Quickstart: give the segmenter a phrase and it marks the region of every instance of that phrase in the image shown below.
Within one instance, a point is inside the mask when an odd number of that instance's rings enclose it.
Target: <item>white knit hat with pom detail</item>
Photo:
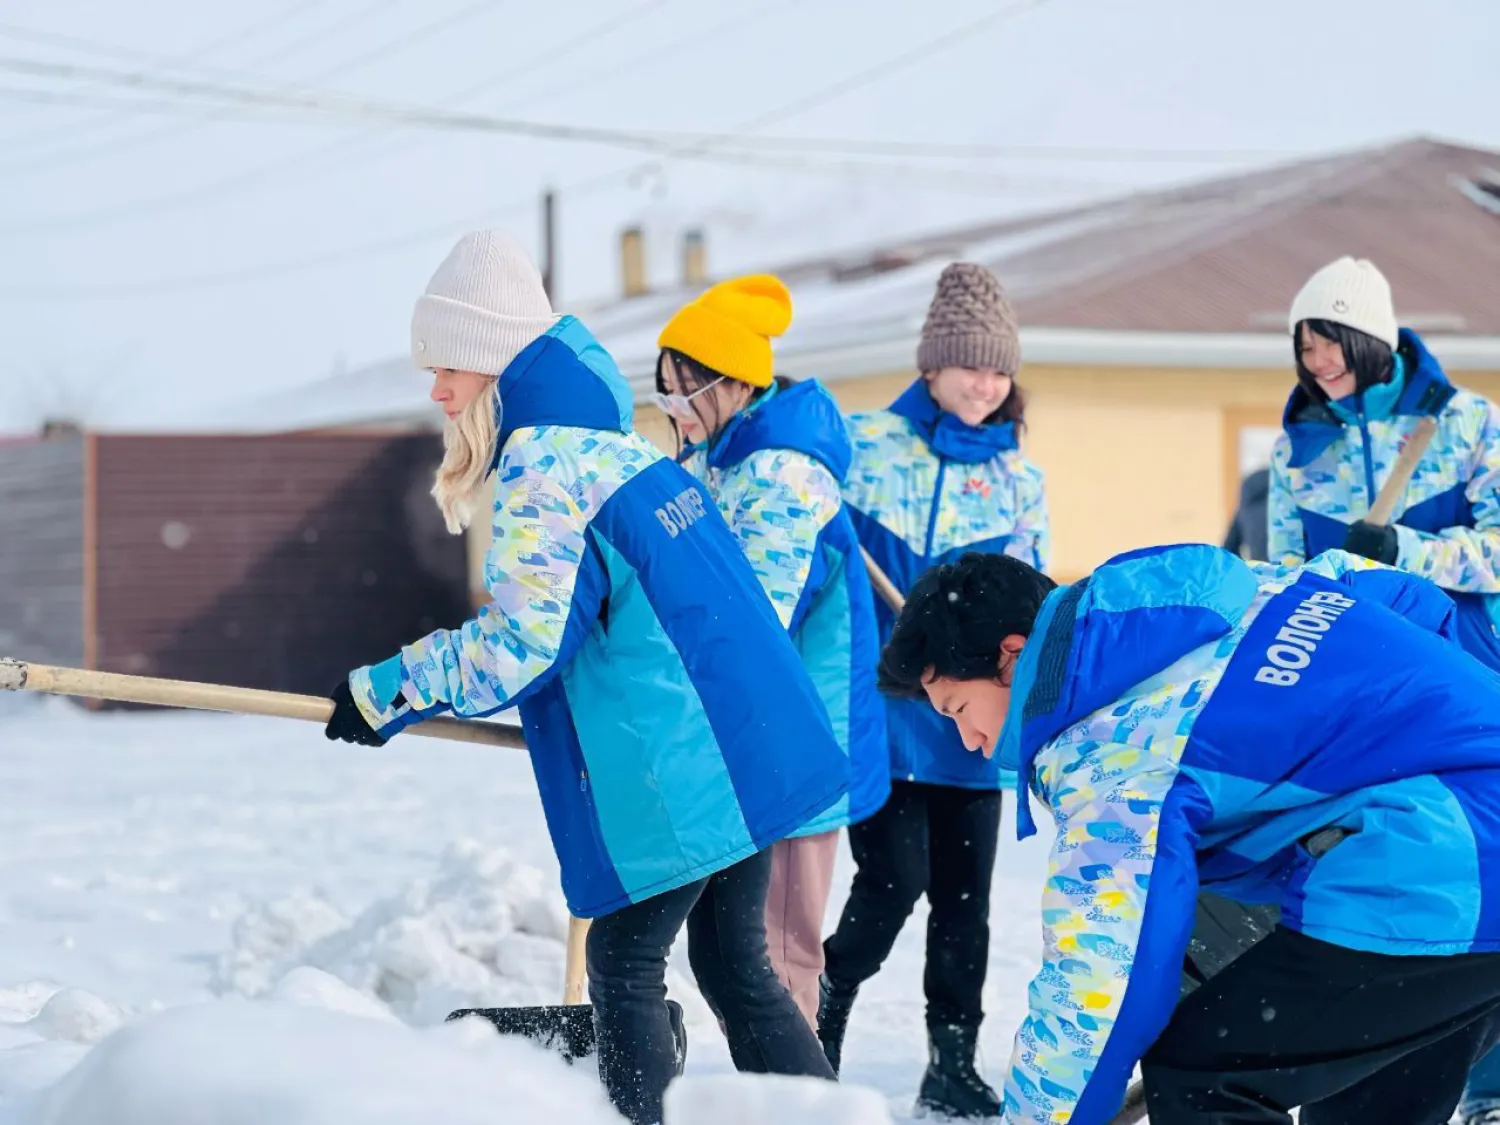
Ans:
[[[420,369],[443,368],[497,376],[532,342],[552,328],[559,319],[552,309],[537,268],[517,240],[502,231],[488,230],[467,233],[451,250],[416,303],[411,326],[412,361]]]
[[[1289,318],[1289,328],[1294,334],[1300,321],[1313,319],[1327,320],[1367,334],[1385,343],[1394,351],[1399,343],[1398,328],[1390,284],[1378,268],[1368,260],[1344,256],[1328,264],[1313,274],[1293,300]]]

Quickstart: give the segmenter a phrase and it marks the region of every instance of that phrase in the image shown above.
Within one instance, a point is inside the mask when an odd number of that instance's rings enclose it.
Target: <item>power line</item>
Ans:
[[[5,234],[20,237],[64,230],[85,229],[150,216],[201,200],[219,201],[232,192],[254,185],[292,166],[298,169],[299,181],[350,165],[345,159],[336,163],[325,158],[355,148],[363,138],[385,131],[373,126],[342,142],[311,147],[249,169],[148,198],[93,211],[28,220],[5,230]],[[554,94],[579,91],[635,68],[643,58],[664,58],[681,49],[713,39],[751,19],[764,19],[768,13],[804,4],[806,0],[778,0],[693,33],[630,55],[608,69],[591,68],[585,77],[569,80],[530,97],[512,99],[500,108],[513,107],[548,98]],[[588,43],[614,30],[622,21],[610,20],[570,36],[568,41],[543,52],[535,64],[510,69],[504,78],[509,81],[538,69],[550,69]],[[496,84],[493,78],[448,97],[464,100]],[[630,12],[640,12],[656,5],[658,0],[647,0]],[[382,143],[374,152],[393,147]]]
[[[287,92],[285,88],[268,90],[213,82],[164,78],[144,72],[0,56],[0,69],[42,78],[89,81],[133,91],[151,91],[189,98],[202,97],[239,108],[293,110],[358,120],[373,119],[387,124],[466,130],[627,147],[674,159],[693,159],[732,143],[742,146],[748,143],[740,134],[799,113],[882,78],[992,24],[1038,6],[1046,0],[1026,0],[1022,4],[990,14],[902,54],[882,66],[860,72],[753,119],[732,135],[688,136],[555,124],[388,104],[317,91]],[[444,27],[494,2],[484,1],[428,28]],[[376,51],[343,66],[355,66],[383,52]]]
[[[10,24],[0,25],[0,32],[10,38],[68,47],[106,56],[145,61],[161,66],[176,67],[192,64],[194,60],[222,51],[254,38],[267,28],[279,26],[327,2],[327,0],[297,0],[267,17],[260,19],[181,54],[164,57],[147,52],[101,44],[62,33],[40,32]],[[75,139],[81,134],[97,133],[112,117],[106,113],[90,122],[76,123],[68,129],[69,140]],[[14,152],[18,144],[28,137],[56,140],[55,130],[40,129],[5,140],[6,152]]]
[[[318,105],[311,100],[247,99],[234,118],[244,120],[285,120],[280,114],[314,114],[314,120],[369,120],[392,127],[420,127],[443,131],[517,132],[544,129],[553,139],[596,141],[604,144],[627,138],[626,147],[712,146],[764,153],[780,152],[927,159],[1009,160],[1028,159],[1086,163],[1206,163],[1270,159],[1294,154],[1288,149],[1206,149],[903,141],[815,136],[744,136],[734,133],[683,133],[648,130],[580,130],[576,127],[543,122],[509,120],[493,116],[355,100],[320,94]],[[128,111],[173,115],[202,108],[194,103],[166,98],[155,100],[25,88],[0,88],[0,99],[25,103],[119,107]],[[648,7],[665,0],[647,0]]]
[[[489,222],[503,215],[536,205],[532,198],[494,209],[464,219],[326,253],[232,270],[139,282],[105,283],[91,286],[11,287],[0,289],[0,296],[17,301],[52,301],[136,298],[272,279],[371,257]],[[772,110],[753,117],[731,130],[736,134],[781,120],[857,88],[852,83],[867,84],[946,47],[974,31],[1039,5],[1046,0],[1030,0],[1026,4],[984,17],[901,53],[885,62],[838,80]],[[642,164],[632,164],[564,186],[560,192],[564,198],[586,196],[642,171]]]
[[[363,53],[346,59],[299,82],[285,84],[266,93],[291,96],[300,90],[309,90],[312,83],[321,83],[344,75],[441,33],[505,3],[508,0],[480,0],[464,8],[447,14],[386,41]],[[61,158],[10,167],[9,173],[49,171],[99,157],[122,147],[136,148],[222,119],[225,115],[222,109],[213,109],[194,125],[170,125],[153,133],[64,153]],[[399,4],[400,0],[373,0],[370,4],[297,44],[299,49],[308,43],[325,38],[379,11]],[[284,49],[249,65],[286,57]],[[120,72],[113,72],[116,77],[112,80],[101,75],[100,80],[119,85]]]

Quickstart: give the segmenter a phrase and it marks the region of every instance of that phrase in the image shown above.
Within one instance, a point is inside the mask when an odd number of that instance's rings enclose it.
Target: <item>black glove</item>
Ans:
[[[1398,555],[1397,531],[1394,525],[1376,525],[1360,520],[1349,526],[1343,548],[1347,552],[1359,555],[1387,565],[1395,565]]]
[[[371,728],[354,701],[351,690],[346,679],[330,695],[334,703],[334,711],[325,729],[325,736],[330,740],[339,740],[369,746],[381,747],[388,741]]]

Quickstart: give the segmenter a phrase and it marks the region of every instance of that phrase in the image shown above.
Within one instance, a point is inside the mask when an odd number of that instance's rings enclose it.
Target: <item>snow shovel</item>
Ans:
[[[326,724],[334,709],[331,699],[205,683],[153,678],[52,666],[0,658],[0,690],[22,691],[150,705],[297,719]],[[585,975],[584,952],[588,921],[570,916],[565,969],[564,1004],[571,1007],[489,1010],[509,1013],[512,1025],[531,1038],[557,1041],[561,1046],[578,1040],[567,1029],[576,1024],[580,1013],[588,1023],[588,1037],[593,1038],[589,1007],[582,1005]],[[524,739],[518,728],[437,716],[409,728],[402,733],[469,743],[525,749]]]

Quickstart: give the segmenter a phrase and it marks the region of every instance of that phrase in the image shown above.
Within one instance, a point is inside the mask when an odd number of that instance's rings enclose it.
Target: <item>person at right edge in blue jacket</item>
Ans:
[[[989,908],[1005,778],[997,764],[966,753],[952,725],[918,704],[891,700],[887,712],[893,786],[882,810],[848,830],[856,873],[836,930],[826,941],[818,1033],[836,1071],[841,1066],[844,1035],[857,991],[883,964],[917,901],[925,893],[930,904],[924,982],[930,1060],[918,1093],[918,1110],[951,1117],[990,1118],[999,1111],[999,1098],[974,1067],[989,947]],[[1014,381],[1021,365],[1017,321],[999,281],[979,264],[957,262],[943,270],[927,314],[917,355],[920,377],[888,409],[851,417],[853,460],[843,491],[861,545],[903,593],[925,569],[972,549],[1008,553],[1042,570],[1047,566],[1048,524],[1042,474],[1017,448],[1024,417],[1024,393]],[[882,640],[889,635],[894,616],[882,601],[876,605]]]
[[[1057,824],[1041,901],[1042,959],[1012,1054],[1003,1107],[1008,1125],[1105,1125],[1118,1110],[1134,1067],[1140,1062],[1151,1125],[1287,1125],[1298,1106],[1302,1125],[1445,1125],[1458,1102],[1470,1063],[1500,1040],[1500,692],[1493,674],[1460,646],[1456,603],[1432,582],[1336,549],[1294,568],[1245,561],[1216,546],[1188,544],[1130,551],[1064,588],[1017,559],[973,553],[920,579],[881,657],[880,688],[949,716],[966,745],[1018,772],[1018,833],[1033,832],[1027,796],[1036,798]],[[1278,905],[1278,927],[1183,999],[1178,990],[1201,887],[1238,902]]]
[[[1297,360],[1298,383],[1286,407],[1284,429],[1274,450],[1268,497],[1268,560],[1290,566],[1330,548],[1341,548],[1429,579],[1449,592],[1457,604],[1458,637],[1465,650],[1500,673],[1500,411],[1483,397],[1454,386],[1416,332],[1398,326],[1390,284],[1371,261],[1343,257],[1318,270],[1293,299],[1289,319]],[[1438,427],[1389,525],[1375,526],[1363,519],[1419,417],[1433,415]],[[1465,1125],[1500,1124],[1500,1055],[1499,1051],[1476,1066],[1461,1112]]]

